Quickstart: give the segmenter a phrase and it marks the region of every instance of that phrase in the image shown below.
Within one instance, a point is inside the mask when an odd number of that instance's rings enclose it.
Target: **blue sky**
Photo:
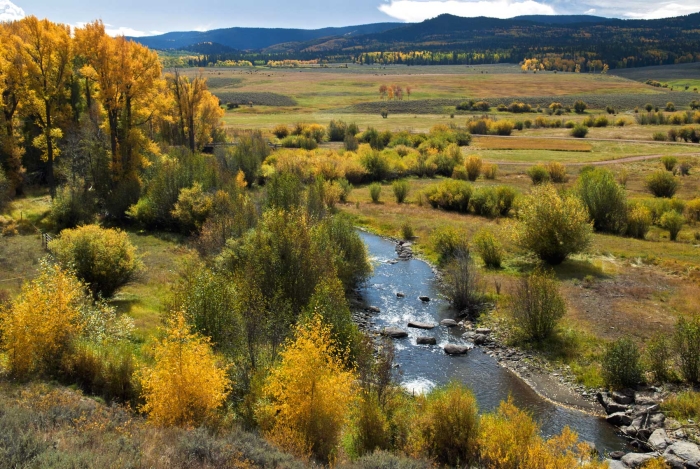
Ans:
[[[0,21],[15,19],[27,15],[49,18],[54,21],[76,25],[102,18],[111,34],[148,35],[171,31],[204,30],[236,26],[312,28],[361,24],[386,21],[417,22],[446,12],[461,16],[486,16],[503,18],[527,14],[591,14],[610,17],[629,18],[656,18],[682,15],[700,11],[700,0],[679,0],[666,2],[655,0],[620,0],[613,2],[605,0],[384,0],[199,0],[195,2],[186,0],[0,0]]]

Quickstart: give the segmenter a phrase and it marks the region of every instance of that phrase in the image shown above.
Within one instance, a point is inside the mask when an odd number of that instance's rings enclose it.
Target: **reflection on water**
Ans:
[[[445,318],[453,318],[453,313],[446,302],[438,297],[433,272],[428,264],[419,260],[402,261],[391,265],[388,261],[396,258],[394,243],[379,237],[362,232],[361,237],[366,244],[374,266],[373,276],[369,279],[362,291],[367,304],[380,307],[381,312],[373,317],[377,327],[396,326],[408,331],[409,337],[393,341],[396,347],[396,363],[400,366],[402,386],[415,393],[425,392],[437,385],[456,379],[466,384],[473,390],[482,411],[491,411],[511,394],[517,406],[530,411],[540,423],[545,436],[560,432],[567,425],[579,433],[581,439],[594,442],[599,451],[610,451],[622,449],[626,443],[604,419],[557,406],[540,398],[534,391],[508,370],[499,366],[495,359],[475,348],[465,356],[447,356],[441,348],[448,343],[466,344],[460,328],[437,327],[431,330],[422,330],[405,327],[410,320],[436,323]],[[417,336],[434,336],[438,346],[415,345]],[[432,301],[424,303],[417,298],[421,295],[429,296]],[[405,293],[405,298],[397,298],[396,292]]]

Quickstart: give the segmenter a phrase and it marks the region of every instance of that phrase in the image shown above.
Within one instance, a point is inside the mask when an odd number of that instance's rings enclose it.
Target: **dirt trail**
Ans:
[[[642,155],[626,157],[615,159],[590,162],[567,162],[565,166],[586,166],[591,165],[596,166],[600,166],[625,163],[636,162],[657,159],[667,155],[659,154],[655,154],[651,155]],[[531,165],[531,162],[498,161],[483,160],[487,162],[505,166],[522,166]],[[700,153],[689,153],[682,155],[673,155],[676,156],[700,156]]]
[[[477,140],[479,137],[509,139],[532,139],[555,140],[568,140],[582,142],[605,142],[628,143],[677,146],[693,146],[698,147],[698,144],[689,142],[680,142],[660,141],[636,139],[594,138],[580,138],[561,136],[549,136],[527,135],[512,135],[508,136],[504,135],[473,135]]]

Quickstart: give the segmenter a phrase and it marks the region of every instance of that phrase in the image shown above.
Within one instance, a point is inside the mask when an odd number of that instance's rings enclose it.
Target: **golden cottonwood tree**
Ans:
[[[27,68],[26,83],[28,94],[27,112],[32,114],[41,130],[41,134],[33,140],[33,145],[41,150],[43,159],[47,162],[47,177],[52,197],[55,197],[54,160],[60,153],[56,142],[63,137],[63,132],[59,125],[66,101],[67,87],[72,71],[73,50],[69,26],[54,23],[31,16],[22,20],[20,32],[23,40],[24,60]]]
[[[24,169],[22,165],[22,158],[23,150],[20,145],[20,139],[15,124],[20,104],[25,95],[24,88],[26,73],[22,41],[18,35],[20,26],[20,22],[0,23],[0,111],[0,164],[5,171],[15,191],[21,190]]]
[[[151,421],[159,425],[173,425],[189,427],[199,425],[212,416],[216,410],[220,408],[229,392],[230,384],[226,375],[226,369],[220,366],[208,339],[192,332],[182,312],[175,314],[167,327],[165,337],[156,344],[154,352],[155,365],[139,369],[139,378],[143,391],[144,405],[140,408],[148,414]]]
[[[187,77],[180,74],[178,70],[166,77],[169,88],[174,100],[174,106],[176,111],[178,124],[178,132],[182,143],[186,142],[192,152],[210,142],[212,133],[219,125],[219,120],[224,114],[223,110],[219,105],[218,99],[208,91],[206,80],[201,74],[191,80]]]
[[[105,33],[104,26],[101,21],[96,21],[76,30],[75,39],[78,54],[83,64],[80,73],[86,84],[86,101],[90,101],[94,98],[98,100],[106,116],[106,125],[110,138],[113,178],[118,181],[132,176],[143,165],[144,151],[156,151],[149,138],[149,125],[163,101],[161,67],[157,53],[139,44],[122,37],[112,38]]]
[[[316,314],[307,322],[296,327],[294,340],[288,343],[281,355],[281,363],[271,371],[263,390],[267,398],[259,407],[257,417],[262,427],[273,441],[303,458],[312,454],[323,461],[333,461],[341,433],[357,395],[355,384],[355,371],[346,369],[340,356],[344,351],[338,350],[332,337],[330,327],[323,323],[321,316]]]
[[[73,338],[79,334],[83,328],[81,310],[86,298],[84,285],[71,274],[57,266],[44,264],[38,277],[32,281],[25,284],[20,294],[10,305],[0,326],[2,334],[2,345],[8,357],[10,372],[16,377],[25,378],[35,373],[50,373],[58,362]]]

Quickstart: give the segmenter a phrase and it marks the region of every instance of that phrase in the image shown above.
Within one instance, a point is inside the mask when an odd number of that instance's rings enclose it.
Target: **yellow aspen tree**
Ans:
[[[25,284],[20,294],[9,306],[0,325],[2,336],[2,346],[8,357],[10,372],[22,380],[36,373],[51,373],[73,338],[80,334],[82,327],[80,309],[86,300],[85,286],[70,273],[57,266],[44,263],[37,278]]]
[[[192,427],[199,425],[212,417],[222,405],[230,390],[230,383],[227,377],[226,368],[219,365],[219,361],[213,351],[209,339],[198,334],[193,333],[182,312],[178,312],[171,319],[165,332],[165,336],[155,345],[153,366],[143,366],[137,374],[142,387],[145,403],[141,408],[155,425]]]
[[[21,32],[23,43],[24,59],[28,70],[26,81],[28,92],[28,111],[41,129],[41,134],[33,140],[33,145],[42,151],[42,157],[47,163],[47,178],[52,198],[55,197],[54,160],[60,153],[56,142],[63,137],[63,133],[59,125],[63,108],[66,101],[67,87],[72,71],[73,52],[69,26],[53,23],[45,19],[39,21],[34,15],[21,20]]]
[[[22,165],[22,158],[23,150],[20,145],[20,137],[15,126],[15,122],[22,100],[26,98],[26,91],[24,87],[26,75],[26,68],[22,51],[23,44],[18,34],[20,23],[0,23],[0,120],[3,124],[0,128],[0,162],[13,186],[14,191],[21,191],[21,186],[25,170]]]
[[[301,457],[314,456],[325,462],[333,462],[342,431],[357,396],[355,372],[344,367],[341,355],[344,351],[338,349],[332,337],[330,326],[324,324],[320,315],[316,313],[310,320],[297,326],[294,337],[280,354],[280,363],[272,371],[262,390],[267,399],[258,407],[257,418],[266,434],[279,445]]]

